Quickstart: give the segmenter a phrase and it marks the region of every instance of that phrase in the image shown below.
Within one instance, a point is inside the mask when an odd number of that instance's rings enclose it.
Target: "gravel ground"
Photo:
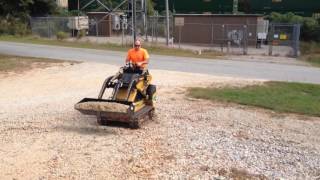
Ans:
[[[102,64],[86,63],[72,65],[56,66],[43,69],[37,69],[17,75],[0,76],[0,179],[134,179],[138,178],[185,179],[228,179],[232,178],[273,179],[279,178],[292,179],[320,179],[320,118],[288,114],[278,114],[271,111],[231,104],[224,104],[186,98],[185,93],[185,88],[191,86],[240,86],[262,82],[258,80],[252,80],[155,70],[151,70],[158,88],[157,119],[144,123],[141,129],[133,130],[123,127],[112,127],[98,126],[94,117],[82,115],[73,109],[74,104],[85,97],[96,97],[105,78],[115,73],[118,67]]]

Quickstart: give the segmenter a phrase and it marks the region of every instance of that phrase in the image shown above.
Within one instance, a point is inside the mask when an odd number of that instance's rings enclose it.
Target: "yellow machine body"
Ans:
[[[136,99],[138,92],[146,96],[146,90],[149,84],[151,84],[152,78],[152,77],[150,74],[145,77],[141,77],[136,85],[136,88],[131,91],[128,99],[126,99],[127,97],[128,90],[127,88],[119,89],[118,94],[117,92],[116,99],[114,100],[133,102],[134,107],[135,105],[134,111],[139,111],[144,105],[149,104],[150,104],[149,100],[146,100],[146,98],[144,98],[141,100],[136,101]]]

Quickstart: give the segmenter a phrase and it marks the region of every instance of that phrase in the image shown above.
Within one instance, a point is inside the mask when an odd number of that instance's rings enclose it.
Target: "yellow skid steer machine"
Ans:
[[[107,124],[109,122],[124,122],[129,123],[131,128],[139,128],[142,120],[146,118],[152,119],[154,115],[155,109],[153,101],[155,100],[156,92],[156,86],[151,84],[152,77],[148,71],[143,71],[136,67],[131,63],[127,63],[126,66],[122,67],[117,74],[106,79],[104,82],[97,99],[91,98],[85,98],[76,104],[75,105],[75,109],[86,115],[93,115],[97,116],[97,120],[98,124],[103,125]],[[103,97],[107,88],[112,88],[113,90],[111,96],[107,99],[103,99]]]

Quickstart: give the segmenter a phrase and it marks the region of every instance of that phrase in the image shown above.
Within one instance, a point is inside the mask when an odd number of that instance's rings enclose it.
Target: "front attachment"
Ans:
[[[97,116],[98,119],[98,123],[102,123],[102,121],[109,121],[124,122],[129,123],[134,127],[138,127],[139,125],[140,120],[141,120],[145,118],[143,117],[150,116],[150,113],[154,111],[154,106],[144,105],[138,109],[137,104],[129,102],[123,101],[108,100],[102,99],[85,98],[79,102],[75,105],[75,109],[86,115],[93,115]]]
[[[121,121],[125,122],[130,120],[131,116],[133,115],[134,109],[132,103],[127,102],[123,101],[107,100],[101,99],[85,98],[79,102],[75,105],[75,109],[86,115],[95,115],[103,117],[113,121]]]

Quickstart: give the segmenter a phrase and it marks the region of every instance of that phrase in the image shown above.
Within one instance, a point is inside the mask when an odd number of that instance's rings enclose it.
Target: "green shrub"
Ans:
[[[312,42],[301,42],[300,46],[301,54],[302,55],[301,59],[309,62],[313,65],[320,67],[320,43]]]
[[[312,42],[301,42],[300,47],[300,48],[302,55],[316,54],[320,54],[320,43]]]
[[[79,32],[78,30],[77,38],[80,39],[86,36],[86,30],[80,30]]]
[[[1,19],[0,22],[0,34],[9,34],[9,29],[8,31],[9,27],[8,29],[8,23],[6,19]]]
[[[58,31],[60,32],[57,32],[56,36],[58,40],[63,40],[67,38],[68,38],[68,34],[62,31]]]
[[[19,22],[14,22],[16,23],[12,24],[11,29],[14,34],[15,35],[24,36],[28,34],[30,34],[30,30],[28,29],[28,25],[25,23],[21,22],[17,21]]]
[[[31,33],[28,27],[27,23],[24,22],[16,18],[1,18],[0,16],[0,35],[15,35],[24,36]]]
[[[318,21],[314,18],[305,18],[302,25],[301,34],[302,39],[308,41],[315,41],[319,42],[320,40],[320,25]]]

